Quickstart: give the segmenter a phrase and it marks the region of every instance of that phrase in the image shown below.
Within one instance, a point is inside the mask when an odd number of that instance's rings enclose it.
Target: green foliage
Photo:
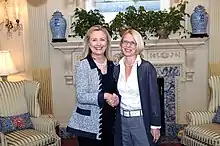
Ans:
[[[161,32],[167,34],[167,37],[171,32],[176,33],[178,30],[183,29],[185,33],[187,31],[182,24],[183,21],[185,21],[185,16],[189,16],[189,14],[185,13],[186,5],[189,2],[185,1],[175,6],[171,7],[167,12],[167,10],[159,11],[146,11],[144,7],[140,6],[137,10],[134,6],[131,6],[127,7],[125,12],[119,12],[116,16],[109,24],[105,22],[104,16],[98,11],[100,10],[91,10],[87,12],[86,10],[76,8],[75,11],[74,18],[75,18],[73,23],[72,24],[71,28],[75,34],[74,33],[74,37],[79,35],[82,39],[84,37],[88,29],[92,26],[98,24],[105,26],[109,32],[113,39],[117,39],[120,34],[125,30],[129,28],[132,28],[137,30],[142,36],[145,40],[147,37],[147,32],[153,33],[154,34],[160,38],[160,34]]]
[[[140,6],[138,10],[133,6],[128,6],[130,7],[127,7],[125,12],[119,12],[116,16],[110,23],[110,28],[113,34],[113,39],[117,39],[119,34],[125,30],[125,29],[132,28],[140,32],[140,33],[144,38],[146,37],[146,33],[148,29],[148,17],[147,12],[144,8],[143,6]]]
[[[182,29],[185,31],[186,31],[184,27],[181,23],[181,22],[185,21],[185,16],[191,17],[188,15],[190,14],[185,13],[186,5],[189,2],[185,1],[181,3],[180,3],[176,6],[170,7],[169,11],[165,10],[161,11],[154,12],[156,11],[150,11],[148,12],[151,19],[148,24],[149,26],[149,32],[152,33],[156,33],[156,35],[158,35],[158,31],[162,30],[166,30],[166,31],[168,34],[172,32],[175,33],[179,30]]]
[[[105,21],[104,16],[98,11],[100,10],[91,10],[87,12],[86,10],[82,9],[76,8],[74,12],[75,12],[74,17],[74,21],[71,26],[70,29],[72,29],[74,33],[73,37],[77,36],[81,36],[79,37],[83,38],[90,27],[94,25],[101,25],[106,26],[106,27],[109,31],[109,27],[107,23],[105,23]]]

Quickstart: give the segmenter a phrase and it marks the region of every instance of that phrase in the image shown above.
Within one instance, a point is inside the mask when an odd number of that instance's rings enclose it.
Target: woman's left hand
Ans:
[[[119,103],[119,98],[114,92],[113,95],[114,99],[115,97],[114,106],[115,108]]]
[[[158,129],[151,129],[151,133],[153,137],[153,142],[155,142],[156,143],[160,137],[160,129],[156,128]]]

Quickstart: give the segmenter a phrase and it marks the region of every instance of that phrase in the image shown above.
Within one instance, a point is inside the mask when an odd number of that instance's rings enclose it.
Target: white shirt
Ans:
[[[133,110],[142,109],[141,105],[139,89],[138,83],[137,72],[137,66],[141,66],[140,65],[142,61],[139,54],[138,54],[134,63],[130,74],[127,79],[127,82],[126,79],[125,70],[124,57],[119,61],[120,69],[120,70],[117,87],[119,92],[121,96],[121,101],[120,105],[121,109],[126,110]],[[161,126],[152,126],[151,124],[151,129],[154,129],[161,128]]]
[[[124,61],[124,57],[119,61],[120,67],[120,72],[117,86],[118,88],[118,90],[121,96],[121,103],[120,105],[123,110],[135,110],[142,109],[141,106],[140,96],[138,83],[137,72],[137,64],[140,65],[141,63],[141,59],[139,55],[138,55],[135,61],[130,74],[126,82],[125,68]]]

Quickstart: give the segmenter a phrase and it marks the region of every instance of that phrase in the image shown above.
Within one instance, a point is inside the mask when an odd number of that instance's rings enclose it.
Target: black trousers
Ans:
[[[82,137],[78,136],[78,142],[79,146],[102,146],[102,141],[100,140],[92,139],[84,137]]]
[[[112,138],[110,137],[107,139],[105,139],[105,138],[101,140],[86,138],[87,137],[82,137],[78,136],[78,142],[79,146],[114,146],[113,142],[114,144],[114,142]]]
[[[86,138],[87,137],[82,137],[78,136],[78,140],[79,146],[114,146],[114,134],[113,130],[115,115],[115,109],[110,106],[106,103],[105,103],[104,107],[102,113],[103,111],[102,118],[102,123],[100,129],[101,127],[102,131],[101,140]]]

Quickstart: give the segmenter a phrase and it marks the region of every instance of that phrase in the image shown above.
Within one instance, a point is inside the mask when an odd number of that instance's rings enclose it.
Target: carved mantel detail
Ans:
[[[143,53],[145,57],[143,57],[156,65],[173,64],[178,64],[182,66],[182,73],[181,77],[182,77],[181,81],[193,81],[194,71],[194,63],[196,58],[195,55],[195,50],[200,49],[200,47],[206,44],[207,38],[190,38],[188,39],[169,39],[149,40],[145,41],[145,47],[143,51]],[[65,72],[64,76],[66,80],[66,84],[70,85],[74,84],[74,68],[75,64],[74,63],[81,58],[81,54],[83,49],[83,40],[79,40],[75,41],[58,43],[51,43],[54,49],[61,51],[63,55],[65,60],[64,59]],[[114,55],[120,52],[119,45],[119,41],[112,41],[111,49],[112,51],[112,55]]]
[[[165,52],[151,52],[149,55],[151,60],[152,59],[158,59],[163,58],[161,59],[175,58],[180,58],[180,52],[172,52],[169,51]]]
[[[75,81],[74,82],[75,66],[75,62],[81,58],[81,54],[83,47],[83,43],[81,42],[65,42],[63,43],[51,43],[51,44],[55,50],[56,49],[62,52],[64,59],[64,75],[66,82],[67,85],[73,85]]]

